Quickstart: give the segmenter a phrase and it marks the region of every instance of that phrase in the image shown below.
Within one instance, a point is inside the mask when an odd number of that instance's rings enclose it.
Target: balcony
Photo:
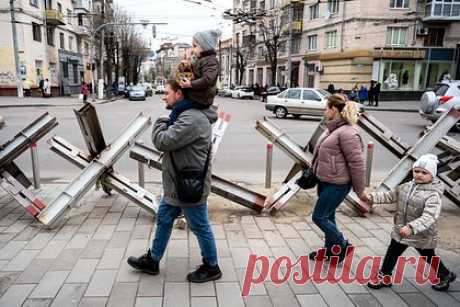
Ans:
[[[85,37],[89,37],[91,35],[88,27],[86,26],[84,26],[74,25],[74,29],[75,33],[79,36]]]
[[[425,15],[422,21],[439,21],[443,22],[448,21],[460,21],[460,1],[444,0],[427,0],[425,7]]]
[[[303,28],[303,22],[301,21],[293,21],[292,24],[292,33],[295,34],[299,34],[302,32]],[[283,25],[282,24],[281,33],[285,35],[289,34],[289,23],[287,23]]]
[[[57,10],[45,10],[46,21],[48,25],[65,25],[64,18],[63,14]]]
[[[72,1],[75,14],[76,13],[83,13],[85,14],[90,12],[90,4],[88,0],[75,0],[73,1]]]
[[[256,35],[246,35],[242,37],[242,47],[249,47],[254,45],[256,41],[255,36]]]

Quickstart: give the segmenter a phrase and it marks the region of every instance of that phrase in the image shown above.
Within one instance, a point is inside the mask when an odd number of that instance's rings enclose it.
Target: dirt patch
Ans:
[[[212,221],[220,223],[227,223],[238,222],[241,218],[241,216],[253,215],[254,216],[269,216],[268,212],[263,212],[260,214],[250,209],[221,197],[211,193],[208,200],[209,204],[209,216]],[[310,214],[314,205],[314,195],[303,191],[301,191],[295,195],[283,209],[274,216],[270,216],[276,223],[290,223],[303,220],[301,219]],[[270,189],[265,189],[264,186],[258,185],[246,185],[239,183],[241,185],[247,188],[264,195],[270,195],[274,193],[279,189],[280,185],[277,185]]]
[[[438,223],[438,231],[440,240],[439,241],[438,247],[456,252],[456,253],[460,253],[460,233],[459,228],[460,216],[456,215],[451,215],[447,216],[442,216]]]

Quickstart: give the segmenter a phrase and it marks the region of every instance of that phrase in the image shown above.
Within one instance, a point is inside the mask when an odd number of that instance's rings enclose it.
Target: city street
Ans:
[[[214,163],[214,173],[233,180],[256,184],[264,182],[266,139],[254,129],[256,121],[265,115],[301,144],[305,144],[318,124],[318,120],[304,117],[297,119],[290,117],[286,119],[277,119],[269,112],[264,109],[264,104],[258,100],[241,100],[217,97],[216,103],[221,111],[231,114],[232,118]],[[55,98],[52,102],[60,106],[38,107],[0,108],[0,114],[6,119],[6,125],[0,132],[1,144],[9,139],[45,111],[58,118],[59,125],[39,143],[40,172],[44,182],[66,182],[78,175],[78,169],[49,150],[45,140],[53,134],[60,136],[82,149],[86,149],[73,109],[79,106],[76,98]],[[106,142],[111,142],[140,111],[151,116],[153,121],[159,116],[167,114],[159,94],[144,101],[130,101],[123,99],[108,103],[96,105]],[[368,111],[409,144],[413,144],[427,123],[415,112],[386,112]],[[379,144],[376,144],[373,172],[373,182],[380,180],[398,160]],[[274,182],[282,181],[292,162],[286,155],[275,147],[273,165]],[[137,163],[126,155],[116,165],[116,170],[133,179],[137,178]],[[29,153],[25,153],[17,160],[22,169],[31,175],[30,157]],[[157,182],[160,177],[156,170],[147,171],[147,180]],[[150,128],[140,137],[146,144],[151,146]],[[363,133],[366,142],[371,141],[370,137]],[[451,133],[456,138],[460,137],[455,133]],[[385,108],[385,101],[380,105]]]

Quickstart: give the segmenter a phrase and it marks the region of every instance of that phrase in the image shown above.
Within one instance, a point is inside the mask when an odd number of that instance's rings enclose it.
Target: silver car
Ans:
[[[425,92],[422,96],[420,105],[419,114],[424,118],[434,123],[442,114],[448,111],[453,101],[452,97],[460,97],[460,81],[451,80],[453,81],[444,81],[438,84],[433,90]],[[457,123],[456,128],[460,131],[460,123]]]
[[[134,86],[129,92],[129,99],[130,101],[135,100],[146,100],[146,92],[143,86]]]

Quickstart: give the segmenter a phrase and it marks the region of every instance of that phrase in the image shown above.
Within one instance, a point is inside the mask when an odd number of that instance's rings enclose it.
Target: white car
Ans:
[[[163,85],[157,85],[155,89],[155,94],[163,94],[165,89],[165,86]]]
[[[331,94],[323,89],[305,88],[290,88],[275,96],[268,96],[266,106],[265,104],[265,109],[274,113],[277,118],[285,118],[288,114],[292,114],[294,117],[298,118],[302,115],[322,116],[326,107],[327,97]]]
[[[242,86],[239,86],[232,90],[232,98],[245,99],[245,98],[250,99],[254,99],[254,91],[250,88]]]
[[[460,97],[460,81],[453,80],[451,81],[445,81],[438,83],[434,89],[426,92],[422,95],[419,113],[422,117],[429,120],[434,123],[444,113],[448,111],[450,107],[454,97]],[[456,128],[460,131],[460,123],[457,123]]]

